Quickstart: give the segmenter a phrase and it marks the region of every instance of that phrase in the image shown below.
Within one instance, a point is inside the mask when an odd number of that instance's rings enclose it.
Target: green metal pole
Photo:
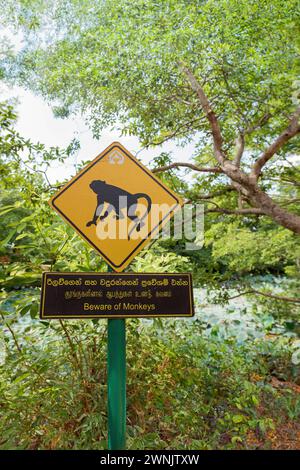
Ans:
[[[121,450],[125,449],[126,443],[126,342],[125,319],[108,319],[108,332],[107,355],[108,394],[108,450]],[[109,266],[108,268],[109,273],[113,271]]]

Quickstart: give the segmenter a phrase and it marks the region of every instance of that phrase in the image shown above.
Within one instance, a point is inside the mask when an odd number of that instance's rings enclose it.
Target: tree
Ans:
[[[74,0],[39,2],[31,0],[24,2],[3,2],[0,14],[24,34],[24,47],[12,61],[9,57],[2,61],[1,69],[7,80],[19,83],[42,95],[51,103],[56,114],[62,117],[72,113],[81,112],[97,137],[106,125],[121,127],[122,132],[137,135],[145,147],[158,145],[168,140],[174,140],[182,145],[193,140],[197,150],[188,162],[174,161],[166,152],[154,161],[154,170],[160,177],[177,186],[187,201],[206,203],[206,246],[202,254],[190,254],[204,279],[225,286],[228,279],[239,279],[241,275],[251,272],[274,272],[291,276],[295,281],[293,288],[287,287],[284,297],[296,301],[299,284],[299,253],[297,237],[299,233],[299,82],[297,78],[297,41],[299,9],[298,2],[243,0],[168,0],[158,3],[151,0],[121,0],[117,4],[111,0],[78,2]],[[187,184],[183,177],[188,170],[195,173],[191,184]],[[253,291],[243,284],[239,288],[247,292]],[[175,249],[180,254],[180,242]],[[294,310],[298,304],[291,302]],[[177,184],[180,176],[183,184]]]
[[[175,168],[186,167],[209,177],[211,191],[203,195],[196,193],[194,199],[206,199],[210,212],[243,216],[268,216],[276,223],[296,233],[300,234],[300,218],[298,209],[293,206],[297,184],[298,170],[293,171],[293,163],[299,147],[299,101],[297,97],[297,19],[299,15],[299,2],[243,0],[200,1],[172,0],[157,3],[151,0],[122,0],[117,3],[110,0],[83,3],[74,0],[57,2],[21,2],[14,12],[16,23],[22,27],[29,40],[8,74],[14,73],[18,80],[54,102],[57,113],[64,114],[78,109],[87,114],[96,136],[105,125],[119,121],[124,133],[138,134],[145,146],[156,145],[170,139],[179,139],[184,142],[194,138],[198,144],[194,163],[173,162],[155,170],[160,172]],[[236,199],[223,207],[216,205],[215,199],[221,191],[235,191]],[[289,200],[282,201],[280,195],[282,181],[290,183]]]

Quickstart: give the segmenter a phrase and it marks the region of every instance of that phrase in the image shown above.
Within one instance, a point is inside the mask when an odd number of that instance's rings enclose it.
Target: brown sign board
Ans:
[[[190,273],[159,274],[149,273],[138,274],[132,273],[88,273],[84,272],[72,273],[44,272],[42,279],[42,292],[40,312],[40,319],[107,318],[126,318],[179,317],[192,317],[194,313],[192,282],[192,277]]]

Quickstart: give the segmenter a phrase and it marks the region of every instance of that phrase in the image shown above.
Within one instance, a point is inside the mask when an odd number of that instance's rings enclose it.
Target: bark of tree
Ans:
[[[278,224],[288,229],[297,234],[300,234],[300,216],[290,212],[280,206],[265,192],[259,187],[258,182],[262,170],[265,164],[292,138],[300,132],[299,118],[300,114],[300,108],[298,108],[290,118],[289,125],[255,162],[249,174],[245,173],[240,167],[241,160],[244,149],[244,135],[240,134],[237,140],[237,153],[234,160],[230,160],[223,148],[223,140],[220,125],[217,117],[202,87],[190,69],[182,63],[178,64],[185,75],[192,90],[195,92],[201,107],[209,123],[213,139],[214,151],[214,155],[221,173],[223,173],[230,178],[232,187],[243,197],[249,202],[253,209],[256,209],[258,214],[263,214],[270,217]],[[202,169],[198,167],[197,171],[206,171],[210,169]],[[269,114],[267,118],[263,117],[263,122],[270,117]],[[169,167],[176,167],[176,163],[174,165]],[[217,173],[215,167],[213,172]],[[157,171],[163,171],[158,168]]]

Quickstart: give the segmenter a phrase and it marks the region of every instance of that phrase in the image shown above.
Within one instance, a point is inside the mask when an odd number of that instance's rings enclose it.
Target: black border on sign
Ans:
[[[51,200],[51,203],[57,212],[59,212],[68,223],[75,228],[88,243],[93,246],[96,251],[100,253],[102,257],[106,260],[113,266],[117,268],[121,267],[138,249],[151,235],[155,230],[161,226],[163,222],[171,213],[175,211],[180,203],[174,194],[155,177],[148,171],[134,158],[123,148],[116,144],[106,150],[104,154],[97,157],[94,160],[86,169],[81,171],[78,176],[71,180],[71,182],[66,184],[62,190]],[[176,202],[176,204],[163,218],[148,234],[131,252],[120,264],[116,264],[111,261],[89,238],[66,216],[55,204],[55,200],[59,198],[64,192],[78,180],[96,164],[115,148],[117,148],[127,156],[131,160],[143,171],[168,193]]]
[[[41,300],[40,305],[40,320],[63,319],[101,319],[114,318],[118,319],[125,318],[156,318],[165,317],[169,318],[176,317],[187,318],[193,317],[195,313],[194,306],[193,292],[192,277],[192,273],[125,273],[93,272],[42,272],[42,279]],[[161,314],[135,315],[131,314],[117,315],[73,315],[58,315],[44,316],[45,291],[46,287],[46,280],[47,276],[52,274],[65,276],[69,274],[82,276],[86,275],[93,276],[97,275],[114,276],[127,276],[125,275],[138,276],[152,275],[161,276],[188,276],[189,282],[189,300],[190,312],[187,314]]]

